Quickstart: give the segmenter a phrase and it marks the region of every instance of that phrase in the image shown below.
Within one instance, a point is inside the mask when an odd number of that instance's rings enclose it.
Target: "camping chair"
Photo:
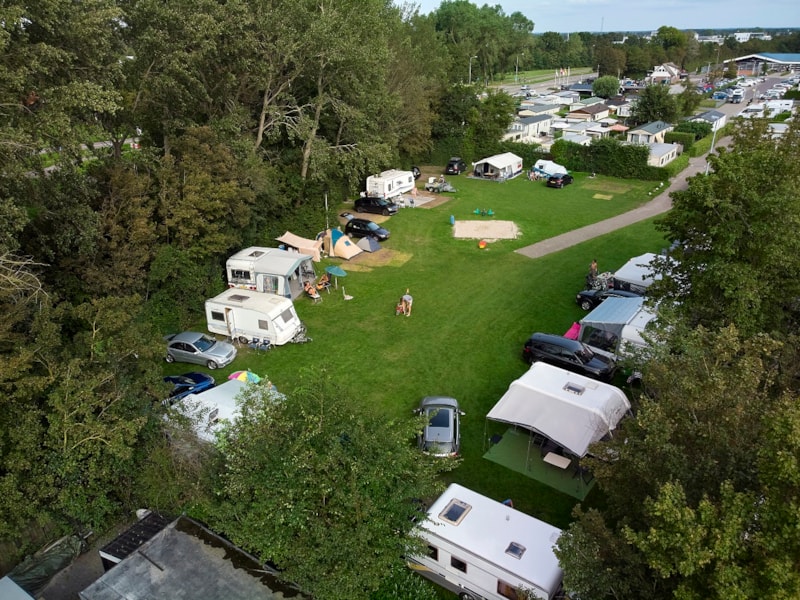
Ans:
[[[325,289],[329,295],[331,286],[329,277],[326,272],[316,283],[316,289],[321,291],[321,290]]]
[[[308,285],[306,288],[304,285],[304,289],[307,295],[312,299],[314,304],[321,301],[322,298],[318,291],[314,287],[313,285]]]

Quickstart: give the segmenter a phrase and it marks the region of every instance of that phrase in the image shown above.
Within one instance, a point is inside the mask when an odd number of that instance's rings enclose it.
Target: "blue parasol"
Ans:
[[[347,273],[343,269],[337,265],[333,265],[325,268],[325,271],[330,275],[334,277],[335,284],[335,288],[338,289],[338,277],[346,277]]]

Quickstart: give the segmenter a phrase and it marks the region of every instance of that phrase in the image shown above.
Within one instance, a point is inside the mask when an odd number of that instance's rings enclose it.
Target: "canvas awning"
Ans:
[[[314,262],[320,262],[321,258],[322,240],[312,240],[300,237],[288,231],[281,236],[275,239],[287,246],[297,249],[300,253],[311,256]]]
[[[601,439],[612,431],[630,408],[630,404],[624,393],[616,387],[543,363],[536,362],[525,374],[510,385],[507,391],[487,415],[488,419],[520,426],[543,435],[576,456],[583,457],[591,444]]]

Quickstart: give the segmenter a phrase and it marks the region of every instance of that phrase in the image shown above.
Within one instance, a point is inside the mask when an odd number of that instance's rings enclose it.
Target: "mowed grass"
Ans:
[[[213,374],[220,380],[233,370],[248,369],[269,378],[283,391],[290,393],[299,368],[328,372],[342,386],[356,411],[373,410],[385,415],[387,420],[410,417],[419,400],[425,395],[448,395],[457,398],[466,414],[462,421],[462,464],[446,477],[498,500],[512,497],[515,507],[557,526],[566,527],[576,500],[482,458],[489,435],[507,428],[484,418],[512,381],[528,368],[521,358],[522,343],[534,330],[561,334],[584,315],[574,302],[592,258],[597,258],[601,270],[615,270],[633,256],[649,251],[660,251],[665,244],[649,220],[534,261],[515,253],[515,249],[632,209],[647,200],[652,184],[576,174],[575,183],[563,189],[547,189],[543,182],[531,182],[521,177],[503,184],[457,177],[449,179],[459,190],[447,202],[434,208],[403,209],[382,224],[391,231],[391,238],[375,255],[362,255],[351,262],[328,258],[318,266],[318,273],[329,264],[339,264],[349,274],[316,305],[303,296],[294,302],[314,342],[283,346],[261,354],[245,348],[231,367]],[[475,209],[493,209],[496,219],[516,221],[522,232],[520,239],[494,242],[481,251],[476,240],[454,240],[449,216],[459,219],[489,219],[472,214]],[[415,297],[411,317],[395,316],[395,305],[406,289]],[[602,502],[602,491],[592,491],[586,503]],[[170,372],[185,372],[187,365],[171,365]],[[592,198],[602,188],[611,200]],[[353,300],[343,300],[342,285]],[[341,206],[336,213],[352,209],[352,204]]]

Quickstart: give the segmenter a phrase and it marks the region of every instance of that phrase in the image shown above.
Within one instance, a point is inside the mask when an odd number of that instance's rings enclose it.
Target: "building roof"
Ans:
[[[604,112],[606,112],[610,109],[607,105],[601,103],[599,104],[594,104],[580,107],[570,111],[572,113],[581,113],[585,114],[594,115]]]
[[[650,155],[655,157],[659,157],[667,155],[673,151],[677,149],[677,144],[669,143],[654,143],[649,145],[649,151]]]
[[[713,110],[709,110],[702,113],[692,116],[692,120],[696,120],[701,119],[710,123],[713,123],[725,117],[726,115],[719,111]]]
[[[127,600],[143,598],[223,598],[227,600],[269,600],[279,597],[304,597],[296,588],[282,582],[254,558],[192,519],[181,516],[161,531],[79,594],[80,600]]]
[[[735,62],[739,62],[751,60],[760,60],[766,62],[778,64],[795,66],[800,65],[800,53],[758,53],[756,54],[751,54],[723,61],[724,63]]]
[[[655,134],[672,127],[671,125],[662,121],[655,121],[640,126],[630,130],[631,133],[641,131],[652,134]]]
[[[552,120],[552,116],[548,114],[543,115],[538,115],[519,117],[517,119],[518,122],[525,124],[532,124],[550,120]]]

